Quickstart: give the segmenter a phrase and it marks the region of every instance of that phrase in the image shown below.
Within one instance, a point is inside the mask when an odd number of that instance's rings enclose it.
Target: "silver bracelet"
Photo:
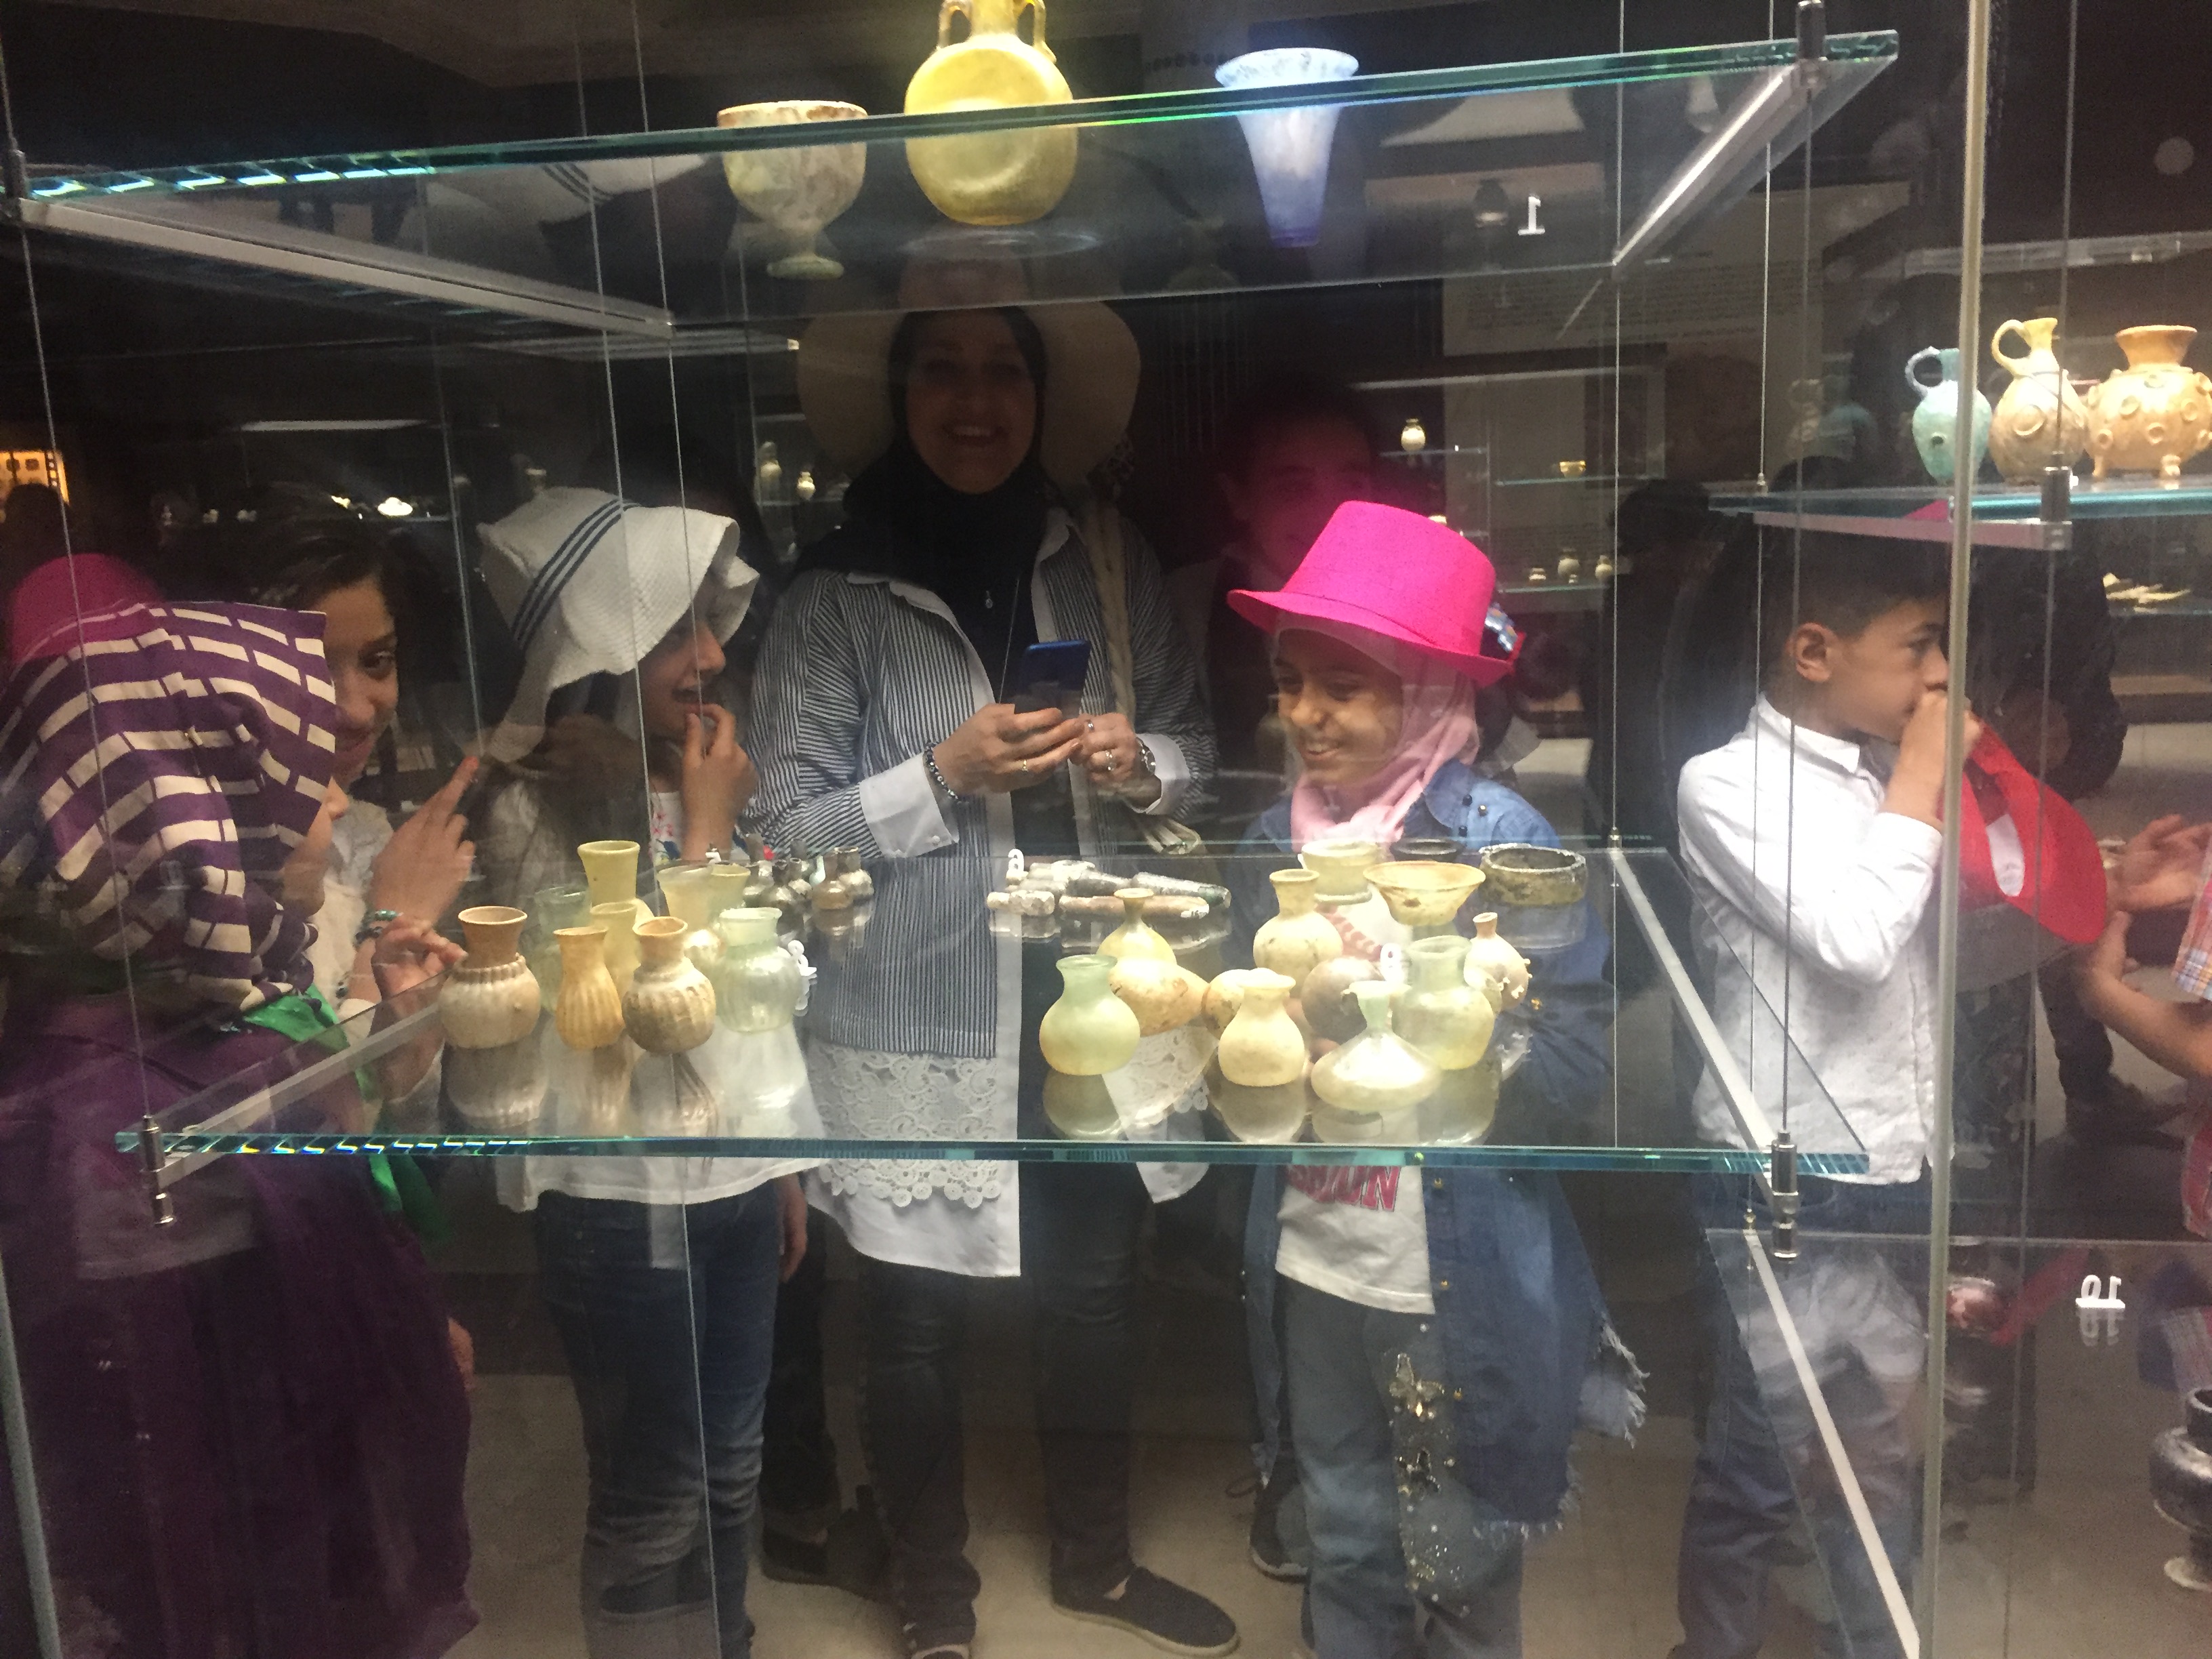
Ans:
[[[927,771],[934,786],[951,802],[957,804],[964,803],[968,799],[952,787],[939,769],[934,757],[934,746],[925,750],[923,757]]]

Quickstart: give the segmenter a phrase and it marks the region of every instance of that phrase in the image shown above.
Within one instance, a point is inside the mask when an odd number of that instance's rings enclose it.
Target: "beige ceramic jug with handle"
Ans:
[[[2089,410],[2073,388],[2053,350],[2057,319],[2009,319],[1999,326],[1990,338],[1990,355],[2014,376],[1995,407],[1988,453],[2006,480],[2016,483],[2037,483],[2049,466],[2071,467],[2088,447]],[[2023,355],[2008,356],[2002,348],[2007,336],[2017,333],[2029,348]]]

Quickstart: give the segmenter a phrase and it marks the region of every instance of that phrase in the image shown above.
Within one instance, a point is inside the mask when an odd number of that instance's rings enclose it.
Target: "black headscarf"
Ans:
[[[892,338],[887,368],[895,434],[889,450],[854,480],[846,493],[847,524],[803,556],[799,569],[851,570],[908,581],[934,592],[946,603],[1003,696],[1009,670],[1036,635],[1029,580],[1042,539],[1052,491],[1039,459],[1047,358],[1042,337],[1025,312],[1005,307],[997,313],[1004,319],[1030,370],[1040,415],[1027,456],[1005,483],[982,495],[957,490],[933,472],[914,446],[907,426],[906,403],[908,376],[921,328],[934,313],[910,313]]]

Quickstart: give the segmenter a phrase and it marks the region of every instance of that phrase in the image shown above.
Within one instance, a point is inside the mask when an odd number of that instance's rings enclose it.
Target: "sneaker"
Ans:
[[[1240,1641],[1237,1628],[1226,1613],[1206,1598],[1139,1567],[1133,1570],[1118,1594],[1071,1597],[1054,1589],[1054,1607],[1071,1617],[1121,1628],[1163,1651],[1188,1656],[1224,1656],[1235,1651]]]
[[[1249,1532],[1249,1557],[1254,1565],[1266,1576],[1279,1582],[1304,1583],[1310,1571],[1293,1536],[1304,1534],[1302,1491],[1295,1478],[1279,1477],[1258,1486],[1255,1494],[1255,1509]]]
[[[857,1492],[855,1507],[838,1514],[819,1539],[811,1539],[764,1524],[761,1541],[761,1568],[764,1577],[781,1582],[836,1587],[865,1600],[881,1600],[886,1593],[889,1546],[874,1510],[870,1488],[863,1486]]]

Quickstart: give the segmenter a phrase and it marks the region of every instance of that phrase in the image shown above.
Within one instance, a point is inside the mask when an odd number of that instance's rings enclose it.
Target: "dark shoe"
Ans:
[[[866,1600],[882,1600],[887,1587],[888,1542],[876,1517],[870,1490],[862,1486],[856,1494],[856,1506],[838,1515],[829,1525],[823,1539],[809,1540],[763,1525],[760,1566],[764,1576],[781,1582],[833,1586]]]
[[[1206,1656],[1228,1655],[1237,1648],[1240,1638],[1233,1622],[1223,1610],[1202,1596],[1140,1568],[1133,1569],[1117,1595],[1068,1596],[1054,1589],[1054,1605],[1071,1617],[1119,1627],[1163,1650],[1181,1655]]]
[[[1279,1475],[1277,1479],[1260,1484],[1255,1491],[1255,1510],[1249,1533],[1249,1556],[1255,1566],[1266,1576],[1280,1582],[1304,1583],[1310,1574],[1303,1550],[1297,1547],[1304,1534],[1302,1492],[1295,1476]]]
[[[2136,1085],[2109,1078],[2093,1094],[2070,1095],[2065,1100],[2064,1117],[2067,1131],[2077,1145],[2089,1148],[2138,1146],[2179,1151],[2183,1140],[2159,1126],[2172,1114]]]

